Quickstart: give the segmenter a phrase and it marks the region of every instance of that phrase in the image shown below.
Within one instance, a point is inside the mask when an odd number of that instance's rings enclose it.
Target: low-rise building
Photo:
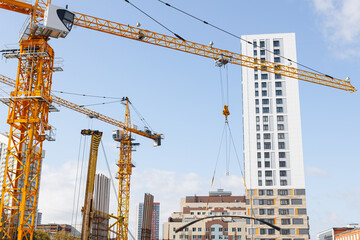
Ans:
[[[229,216],[242,216],[246,215],[246,201],[245,196],[232,196],[231,192],[220,189],[209,193],[209,196],[187,196],[186,198],[182,198],[180,204],[180,212],[174,212],[169,219],[163,226],[163,239],[166,240],[172,239],[176,240],[185,239],[197,239],[201,240],[210,239],[227,239],[231,240],[240,239],[246,239],[246,223],[245,219],[226,217]],[[180,232],[175,233],[176,229],[194,220],[212,216],[219,216],[219,218],[211,218],[200,221],[192,225]]]

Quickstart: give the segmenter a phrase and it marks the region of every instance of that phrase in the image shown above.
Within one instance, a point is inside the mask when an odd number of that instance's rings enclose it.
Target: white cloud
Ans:
[[[320,177],[325,177],[329,176],[329,173],[326,171],[322,169],[314,167],[306,167],[305,169],[305,173],[307,176]]]
[[[360,44],[358,40],[360,36],[360,0],[313,0],[315,9],[321,18],[322,29],[327,39],[329,39],[331,43],[330,47],[341,57],[345,58],[347,57],[360,56]]]
[[[43,213],[42,219],[44,223],[66,223],[70,224],[71,221],[73,200],[76,171],[76,166],[74,167],[71,163],[67,162],[60,166],[56,167],[51,167],[45,163],[43,164],[42,168],[42,172],[40,185],[39,206],[39,211]]]

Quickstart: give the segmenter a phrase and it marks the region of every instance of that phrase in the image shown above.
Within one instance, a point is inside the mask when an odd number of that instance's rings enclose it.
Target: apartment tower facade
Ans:
[[[282,227],[281,233],[252,221],[248,223],[248,238],[261,239],[305,240],[309,239],[309,228],[306,210],[305,183],[303,157],[298,81],[276,74],[266,72],[264,68],[255,69],[242,67],[243,110],[245,180],[251,196],[247,203],[247,212],[250,216],[253,212],[258,217]],[[252,44],[242,44],[242,54],[256,58],[260,61],[268,61],[297,68],[296,64],[287,59],[297,62],[295,35],[294,33],[278,34],[246,35],[241,37]]]

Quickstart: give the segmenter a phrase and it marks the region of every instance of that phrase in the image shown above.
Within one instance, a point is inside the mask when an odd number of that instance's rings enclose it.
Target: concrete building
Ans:
[[[166,240],[171,239],[175,240],[182,239],[203,239],[227,239],[231,240],[240,239],[246,239],[246,222],[244,219],[226,218],[226,216],[233,215],[242,216],[246,215],[246,205],[245,196],[232,196],[231,192],[220,189],[209,193],[209,196],[188,196],[180,200],[180,212],[174,212],[166,223],[163,224],[163,239]],[[175,230],[189,222],[207,216],[219,216],[219,218],[212,218],[200,221],[186,228],[181,232],[175,233]]]
[[[321,232],[317,234],[317,240],[359,240],[360,238],[360,229],[358,228],[358,224],[350,224],[345,227],[334,227]]]
[[[160,209],[160,203],[154,202],[153,205],[152,213],[151,230],[151,240],[159,240],[159,229]],[[143,217],[144,203],[138,203],[136,207],[136,222],[135,231],[136,237],[135,235],[136,240],[140,240],[141,238],[141,231],[143,219]]]
[[[50,224],[43,224],[37,225],[36,229],[39,230],[52,234],[55,234],[53,233],[64,231],[65,233],[72,234],[75,236],[79,236],[80,234],[80,232],[72,226],[67,224],[59,224],[54,223]]]
[[[250,191],[252,205],[248,202],[247,213],[251,215],[251,205],[257,217],[266,219],[282,228],[281,233],[267,227],[250,222],[247,227],[248,232],[254,239],[269,239],[304,240],[309,239],[309,231],[308,218],[306,212],[305,182],[303,158],[298,81],[276,74],[262,71],[266,66],[256,69],[242,67],[243,109],[244,149],[245,175],[246,184]],[[287,60],[297,61],[295,37],[294,33],[279,34],[247,35],[241,37],[254,44],[243,43],[242,48],[242,54],[259,59],[259,62],[266,61],[277,63],[297,68],[295,63]]]

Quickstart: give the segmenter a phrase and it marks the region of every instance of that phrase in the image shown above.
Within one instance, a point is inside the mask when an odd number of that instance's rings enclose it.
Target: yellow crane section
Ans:
[[[130,180],[133,166],[131,153],[134,143],[132,143],[131,133],[137,134],[154,140],[154,146],[157,146],[161,144],[161,140],[162,134],[157,134],[146,131],[137,130],[131,127],[130,112],[129,106],[130,102],[128,98],[125,98],[126,103],[125,118],[124,122],[119,121],[99,113],[91,110],[58,97],[54,95],[51,95],[53,102],[73,110],[113,125],[120,128],[125,129],[116,137],[113,138],[120,142],[120,152],[118,164],[118,169],[117,176],[119,180],[119,190],[118,195],[119,202],[116,219],[121,220],[116,222],[116,231],[111,231],[117,234],[117,239],[127,239],[128,234],[129,214],[130,188]],[[1,74],[0,75],[0,82],[12,87],[16,87],[16,81]]]
[[[84,206],[82,210],[83,214],[82,228],[81,235],[81,240],[88,240],[89,238],[91,228],[92,224],[93,206],[93,202],[95,178],[97,162],[98,148],[99,147],[102,135],[103,132],[90,130],[82,130],[81,133],[83,135],[91,135],[91,144],[90,151],[88,168],[87,175],[87,179],[85,193]]]
[[[78,112],[88,116],[91,118],[94,118],[112,125],[120,128],[125,129],[130,132],[150,139],[154,140],[154,146],[160,145],[161,139],[164,134],[151,133],[153,132],[139,130],[126,125],[125,123],[110,117],[89,109],[56,96],[52,94],[51,97],[53,102],[62,106]],[[0,82],[5,84],[9,86],[16,87],[16,81],[1,74],[0,75]]]
[[[296,68],[289,66],[262,60],[226,50],[215,48],[211,46],[184,40],[158,33],[103,19],[80,13],[74,11],[75,15],[74,25],[98,31],[123,37],[156,45],[205,57],[210,58],[223,64],[230,63],[281,75],[300,80],[314,83],[347,91],[354,92],[357,90],[351,85],[350,81],[334,78],[330,76],[312,72]],[[9,2],[13,3],[12,4],[13,11],[26,14],[30,5],[28,4],[24,6],[23,2],[7,0],[0,0],[0,8],[9,9]]]

